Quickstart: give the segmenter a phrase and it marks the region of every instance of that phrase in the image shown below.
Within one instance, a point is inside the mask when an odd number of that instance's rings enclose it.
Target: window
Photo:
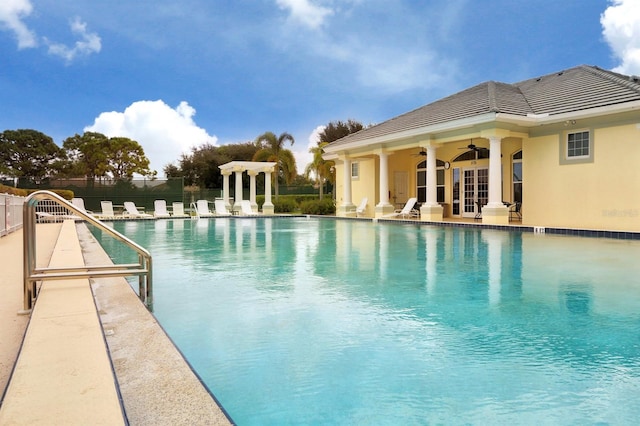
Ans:
[[[514,203],[518,202],[522,203],[522,183],[523,179],[522,168],[522,151],[517,151],[512,157],[512,168],[513,172],[512,179],[513,190],[512,199]]]
[[[590,152],[589,139],[589,131],[581,131],[583,132],[571,133],[567,134],[567,158],[584,157],[588,157]]]
[[[351,178],[354,179],[359,179],[359,163],[357,162],[352,162],[351,165]]]
[[[417,194],[418,202],[422,203],[426,202],[427,194],[427,163],[426,160],[421,162],[417,166]],[[445,162],[441,160],[436,159],[437,171],[436,169],[437,201],[439,203],[444,203],[445,199],[445,167],[444,169]]]

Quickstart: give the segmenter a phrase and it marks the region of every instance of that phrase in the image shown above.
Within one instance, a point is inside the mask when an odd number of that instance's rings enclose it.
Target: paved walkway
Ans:
[[[0,390],[3,394],[19,350],[29,319],[29,315],[17,315],[18,311],[23,309],[22,265],[22,257],[23,237],[22,229],[0,238],[0,257],[2,266],[0,271]],[[37,235],[37,249],[36,256],[38,261],[37,266],[42,268],[48,264],[62,224],[47,224],[38,226]]]
[[[22,230],[0,239],[0,258],[3,266],[0,270],[0,379],[3,390],[7,382],[24,334],[24,344],[0,411],[0,424],[123,424],[125,420],[117,396],[116,385],[119,389],[127,420],[133,425],[230,425],[230,420],[202,384],[151,314],[146,310],[124,278],[104,278],[93,280],[90,287],[87,280],[53,281],[44,283],[25,335],[29,317],[16,315],[22,307]],[[74,267],[83,261],[87,264],[103,265],[111,261],[85,227],[66,222],[62,224],[37,225],[37,266],[65,263]],[[102,325],[96,329],[97,318]],[[57,312],[45,308],[56,307]],[[54,328],[59,334],[54,337]]]

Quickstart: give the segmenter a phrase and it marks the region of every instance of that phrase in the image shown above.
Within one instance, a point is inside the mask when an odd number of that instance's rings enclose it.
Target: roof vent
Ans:
[[[564,74],[564,71],[562,71],[557,74],[559,76],[560,76]]]

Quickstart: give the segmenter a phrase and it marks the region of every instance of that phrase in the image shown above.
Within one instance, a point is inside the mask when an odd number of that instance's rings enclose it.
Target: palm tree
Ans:
[[[305,175],[307,179],[312,171],[315,175],[316,181],[319,187],[319,196],[322,200],[325,180],[329,180],[333,185],[333,175],[331,172],[331,168],[335,165],[334,161],[327,161],[322,158],[324,152],[324,148],[329,142],[318,142],[318,146],[308,149],[313,155],[313,160],[307,167],[305,171]]]
[[[288,133],[283,133],[278,137],[272,132],[266,132],[255,139],[255,144],[260,148],[253,157],[252,161],[267,161],[276,163],[274,177],[275,197],[277,200],[279,193],[279,188],[278,183],[281,176],[288,185],[293,179],[297,174],[295,158],[292,152],[284,147],[285,142],[289,141],[293,145],[295,141],[293,137]]]

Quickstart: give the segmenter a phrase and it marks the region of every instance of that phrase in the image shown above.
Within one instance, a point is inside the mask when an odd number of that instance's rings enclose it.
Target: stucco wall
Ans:
[[[601,128],[591,128],[593,137],[593,163],[561,164],[560,158],[561,152],[560,146],[565,136],[561,133],[529,139],[523,143],[523,205],[525,224],[537,226],[617,230],[640,231],[640,130],[635,123],[622,126]]]

